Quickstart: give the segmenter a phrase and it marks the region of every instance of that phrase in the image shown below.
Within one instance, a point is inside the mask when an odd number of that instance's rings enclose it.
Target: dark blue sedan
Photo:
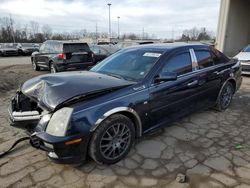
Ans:
[[[230,59],[214,48],[205,45],[181,43],[177,44],[157,44],[137,46],[122,50],[114,54],[95,66],[90,71],[57,73],[39,76],[25,82],[12,100],[9,110],[12,125],[28,130],[31,135],[31,146],[47,151],[49,159],[62,163],[78,163],[83,161],[89,156],[99,163],[112,164],[117,162],[127,155],[135,139],[145,134],[168,125],[172,122],[195,111],[212,107],[220,111],[226,110],[229,106],[235,92],[239,89],[242,80],[240,63]]]

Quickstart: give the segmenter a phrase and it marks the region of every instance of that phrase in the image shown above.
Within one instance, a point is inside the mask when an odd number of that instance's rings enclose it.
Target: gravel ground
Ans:
[[[15,56],[13,57],[0,57],[0,67],[3,66],[18,65],[31,64],[30,56]]]
[[[110,187],[144,187],[203,188],[215,188],[226,187],[245,188],[250,187],[250,77],[244,77],[243,84],[239,92],[237,92],[229,109],[224,112],[218,112],[210,110],[198,112],[179,121],[164,129],[159,131],[152,135],[148,135],[138,140],[127,157],[120,162],[112,166],[98,165],[91,160],[79,166],[60,165],[49,161],[44,152],[34,149],[27,143],[20,144],[15,151],[0,160],[0,187],[89,187],[93,188]],[[24,136],[23,131],[13,128],[9,126],[7,109],[11,96],[14,95],[16,88],[24,81],[36,75],[47,73],[47,71],[36,72],[32,70],[31,65],[12,65],[10,66],[0,67],[1,72],[0,77],[0,151],[4,150],[18,138]],[[185,183],[176,183],[175,178],[178,173],[182,173],[188,175],[188,181]],[[234,148],[237,144],[241,144],[244,148],[240,149]]]

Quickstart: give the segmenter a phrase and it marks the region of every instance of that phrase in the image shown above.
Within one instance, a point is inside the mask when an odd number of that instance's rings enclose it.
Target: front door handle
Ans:
[[[191,86],[197,85],[198,84],[198,80],[195,80],[190,82],[186,85],[190,87]]]

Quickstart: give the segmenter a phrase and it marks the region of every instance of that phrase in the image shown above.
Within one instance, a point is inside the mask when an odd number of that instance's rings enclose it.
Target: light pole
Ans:
[[[109,7],[109,39],[111,42],[111,26],[110,13],[110,6],[113,4],[109,3],[107,4]]]
[[[119,22],[120,16],[117,17],[118,21],[118,38],[119,40],[120,33]]]

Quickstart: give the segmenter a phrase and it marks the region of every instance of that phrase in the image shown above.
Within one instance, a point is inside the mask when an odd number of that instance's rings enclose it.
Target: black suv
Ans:
[[[82,70],[94,65],[94,61],[93,54],[90,49],[87,43],[72,42],[66,41],[62,41],[48,40],[42,44],[39,50],[39,52],[36,52],[32,53],[31,58],[32,65],[34,70],[38,71],[41,67],[44,68],[48,69],[53,73],[62,71],[73,70]]]

